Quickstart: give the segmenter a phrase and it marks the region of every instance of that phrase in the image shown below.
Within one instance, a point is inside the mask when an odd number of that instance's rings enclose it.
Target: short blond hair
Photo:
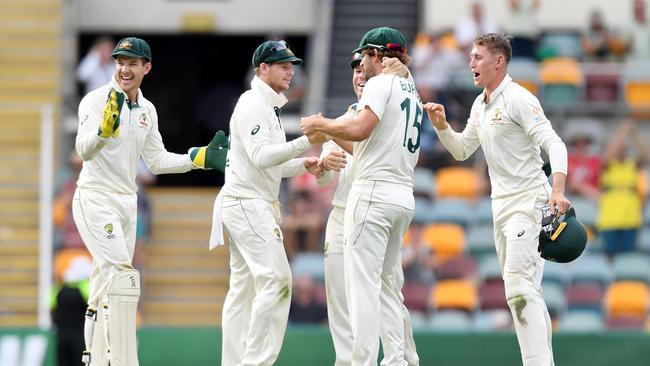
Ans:
[[[476,46],[486,46],[491,52],[504,55],[506,59],[506,63],[509,63],[512,57],[512,48],[510,43],[511,37],[502,34],[492,33],[487,33],[478,36],[474,38],[473,43]]]

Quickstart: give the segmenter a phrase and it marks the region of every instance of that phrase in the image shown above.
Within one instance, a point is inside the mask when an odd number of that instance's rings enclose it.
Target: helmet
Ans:
[[[587,233],[583,224],[577,220],[574,208],[571,207],[563,217],[552,215],[544,217],[542,221],[542,229],[539,236],[539,243],[538,250],[542,258],[554,262],[565,263],[570,262],[578,258],[585,248],[587,241]]]

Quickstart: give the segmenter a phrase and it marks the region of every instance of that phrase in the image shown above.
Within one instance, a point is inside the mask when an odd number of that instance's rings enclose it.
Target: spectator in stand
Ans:
[[[69,164],[70,176],[63,182],[54,199],[53,204],[53,212],[55,244],[54,245],[57,250],[63,247],[85,248],[85,247],[73,219],[72,212],[72,200],[76,187],[76,185],[82,165],[82,160],[75,151],[71,151],[69,158]]]
[[[645,0],[633,0],[633,19],[629,27],[626,40],[627,46],[627,50],[626,61],[637,62],[648,62],[650,59],[650,28],[647,22],[646,15],[646,5]]]
[[[600,10],[597,9],[592,11],[590,18],[588,29],[584,35],[582,41],[583,53],[588,61],[604,61],[609,59],[612,55],[612,45],[613,39],[606,25]]]
[[[320,251],[321,236],[323,228],[323,216],[314,208],[313,201],[313,196],[309,191],[303,190],[292,193],[289,204],[290,212],[284,217],[282,225],[282,230],[284,237],[285,250],[290,261],[296,253],[303,251]]]
[[[508,34],[513,36],[512,44],[513,52],[513,58],[520,57],[534,59],[539,35],[539,29],[537,25],[536,13],[539,7],[539,0],[507,0],[509,7],[509,15],[505,24],[505,28]]]
[[[457,23],[454,34],[463,55],[467,55],[472,47],[474,38],[479,35],[487,33],[494,33],[498,32],[498,27],[496,23],[484,15],[482,4],[477,1],[472,3],[471,8],[471,13],[469,16]]]
[[[327,310],[324,304],[320,303],[317,298],[317,289],[313,279],[308,275],[304,275],[294,278],[293,293],[289,316],[289,322],[294,323],[324,323],[327,319]]]
[[[576,131],[569,139],[568,167],[567,184],[567,191],[572,195],[587,198],[597,202],[600,192],[600,177],[602,173],[603,163],[600,155],[593,151],[594,139],[589,133]]]
[[[635,120],[630,119],[623,122],[605,150],[605,166],[601,181],[602,192],[600,196],[598,226],[602,236],[605,252],[610,255],[622,252],[635,251],[638,231],[642,224],[642,201],[638,186],[640,169],[648,160],[648,149],[637,132]],[[631,156],[628,143],[631,138],[633,140],[636,151],[636,157]]]
[[[81,61],[77,68],[77,79],[84,84],[84,94],[103,86],[110,81],[115,71],[115,61],[111,55],[115,45],[114,40],[108,36],[100,36],[95,41],[91,49]]]

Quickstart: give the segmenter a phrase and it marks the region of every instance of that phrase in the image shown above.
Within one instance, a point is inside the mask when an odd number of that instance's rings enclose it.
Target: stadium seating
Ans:
[[[469,253],[476,257],[493,254],[495,253],[494,235],[493,230],[493,226],[491,223],[485,224],[470,226],[467,231],[466,246]]]
[[[538,91],[539,77],[537,63],[532,60],[526,59],[517,59],[513,58],[508,66],[508,73],[512,78],[516,82],[537,96]]]
[[[585,97],[588,102],[611,103],[616,102],[619,98],[619,94],[620,72],[618,64],[610,63],[585,63],[583,67],[585,82]]]
[[[578,284],[570,285],[566,290],[566,296],[568,308],[569,311],[579,310],[584,311],[592,311],[602,315],[602,301],[604,293],[603,289],[598,283],[576,283]]]
[[[650,254],[650,227],[645,227],[640,230],[637,245],[638,243],[638,249],[644,253],[649,254]]]
[[[564,290],[562,286],[556,283],[545,283],[543,286],[543,297],[545,301],[547,308],[552,319],[558,319],[565,311],[567,307],[567,302],[565,296]]]
[[[438,311],[445,309],[450,310],[463,310],[469,313],[476,309],[478,305],[478,300],[477,289],[473,282],[466,280],[444,280],[438,282],[431,294],[431,302],[435,310]]]
[[[414,184],[413,188],[414,192],[414,195],[424,197],[429,199],[433,198],[435,190],[435,178],[434,174],[430,169],[418,167],[414,172]]]
[[[606,292],[604,302],[607,318],[628,317],[633,317],[645,319],[648,309],[650,292],[646,283],[635,281],[621,281],[612,283]]]
[[[512,331],[513,326],[511,312],[507,309],[496,309],[494,310],[477,311],[473,318],[472,325],[472,330],[479,332],[495,332]]]
[[[586,198],[580,197],[571,197],[571,205],[575,208],[576,216],[580,222],[592,229],[596,228],[596,224],[598,216],[598,207],[596,203]]]
[[[464,167],[446,167],[438,170],[436,174],[436,186],[437,190],[436,195],[441,198],[455,197],[460,198],[473,199],[477,198],[479,191],[479,180],[474,170]]]
[[[466,228],[473,218],[473,210],[470,204],[466,199],[454,198],[441,198],[433,202],[430,213],[433,222],[440,223],[451,223],[458,224]]]
[[[613,270],[611,264],[605,255],[601,253],[585,253],[569,266],[570,281],[574,284],[587,283],[594,283],[600,286],[604,289],[611,281],[613,277]]]
[[[493,216],[491,202],[491,198],[485,197],[480,199],[477,203],[476,209],[474,213],[475,215],[475,223],[480,224],[488,224],[492,225],[493,221]]]
[[[623,65],[624,98],[627,105],[633,112],[642,114],[650,109],[650,65],[643,63],[628,63]]]
[[[547,260],[544,264],[544,273],[542,281],[544,284],[549,283],[554,283],[564,288],[568,280],[568,265],[566,264],[551,262]]]
[[[575,59],[559,57],[543,61],[540,67],[540,79],[543,85],[543,100],[546,105],[564,107],[572,103],[578,99],[583,81],[583,76],[581,68],[579,64]]]
[[[462,311],[445,310],[434,313],[429,320],[429,329],[434,331],[455,332],[465,332],[471,330],[471,323],[470,316],[466,313]]]
[[[505,309],[508,310],[509,308],[506,300],[504,284],[502,280],[494,280],[492,281],[485,282],[479,286],[478,293],[479,295],[480,309],[485,310]]]
[[[449,259],[440,264],[436,269],[436,278],[440,280],[451,279],[469,279],[474,278],[476,271],[476,263],[473,257],[464,255],[460,255]]]
[[[54,264],[53,267],[55,280],[62,281],[65,271],[69,268],[72,261],[79,257],[83,257],[87,258],[92,261],[90,254],[85,248],[63,248],[56,253],[53,259]]]
[[[577,60],[582,58],[582,50],[580,34],[578,32],[570,31],[556,31],[552,32],[547,32],[540,37],[538,48],[538,57],[543,60],[550,58],[564,57]]]
[[[492,281],[502,281],[502,277],[500,271],[500,267],[498,259],[495,253],[492,255],[487,255],[481,258],[479,262],[478,279],[479,283],[487,282]]]
[[[415,282],[406,282],[402,289],[402,293],[404,297],[404,303],[406,307],[410,310],[414,310],[422,313],[426,313],[429,309],[429,302],[431,291],[431,286]]]
[[[430,224],[424,229],[423,238],[424,242],[430,246],[436,257],[437,261],[442,262],[450,258],[457,256],[463,252],[465,245],[465,236],[463,228],[456,224]]]
[[[614,278],[616,281],[627,280],[639,281],[647,283],[650,283],[650,256],[641,253],[632,252],[628,253],[621,253],[614,256],[613,261]]]
[[[593,312],[587,311],[569,311],[560,318],[559,327],[558,331],[565,332],[587,332],[591,333],[596,332],[602,332],[605,328],[602,316]]]

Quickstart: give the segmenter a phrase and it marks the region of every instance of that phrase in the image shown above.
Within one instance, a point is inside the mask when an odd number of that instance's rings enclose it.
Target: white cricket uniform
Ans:
[[[347,366],[351,364],[353,339],[345,289],[344,263],[343,258],[344,238],[343,234],[345,207],[350,188],[349,167],[354,159],[353,155],[347,154],[347,165],[339,171],[337,185],[332,202],[332,210],[327,221],[324,250],[325,262],[325,280],[327,300],[328,322],[336,354],[335,366]],[[409,366],[419,365],[419,360],[413,339],[409,313],[407,308],[403,305],[404,320],[400,326],[404,327],[405,347],[404,356]],[[386,362],[395,358],[389,352],[399,349],[398,345],[388,345],[388,342],[401,340],[391,337],[391,327],[382,328],[381,335]],[[321,161],[333,151],[345,151],[333,141],[329,141],[323,144],[322,151],[320,157]],[[320,185],[328,185],[334,177],[334,171],[326,171],[324,175],[317,180]],[[348,118],[356,116],[356,103],[349,107],[346,113],[339,118]],[[401,288],[403,284],[403,276],[401,281],[397,281],[397,296],[401,296]],[[382,290],[382,301],[388,299]],[[392,319],[399,323],[399,319]],[[385,321],[389,319],[381,319]]]
[[[305,135],[288,143],[279,117],[276,113],[287,101],[283,94],[278,94],[256,75],[251,82],[251,89],[242,94],[235,108],[230,121],[230,144],[225,174],[225,183],[219,194],[222,195],[221,215],[225,232],[230,237],[230,287],[224,303],[222,318],[222,366],[255,365],[272,365],[280,352],[288,319],[292,286],[292,277],[279,225],[281,221],[278,198],[281,178],[305,174],[304,159],[293,159],[309,149],[310,143]]]
[[[165,148],[158,127],[158,117],[154,105],[138,91],[137,104],[130,105],[125,101],[120,114],[120,133],[118,138],[102,138],[97,135],[110,89],[122,92],[117,82],[112,78],[108,84],[87,94],[80,103],[78,111],[79,125],[76,140],[76,151],[84,161],[77,184],[72,206],[75,223],[85,244],[93,258],[93,267],[91,271],[88,304],[96,308],[106,294],[111,279],[117,272],[133,268],[132,263],[136,238],[137,202],[137,189],[136,178],[139,160],[142,156],[149,169],[155,174],[187,172],[193,168],[189,155],[169,153]]]
[[[551,341],[551,322],[542,295],[541,283],[544,261],[537,252],[539,233],[541,229],[542,210],[550,196],[550,187],[541,167],[543,163],[540,154],[542,147],[548,154],[554,172],[567,173],[567,149],[546,117],[537,98],[507,75],[487,100],[483,92],[474,101],[466,127],[462,133],[454,132],[451,128],[436,130],[443,144],[457,160],[466,160],[480,145],[483,149],[487,163],[492,187],[492,207],[494,219],[494,239],[506,290],[506,296],[513,316],[524,366],[554,365]]]
[[[380,74],[368,80],[358,105],[358,111],[368,108],[378,117],[379,121],[368,138],[363,141],[353,143],[354,157],[349,173],[353,182],[347,199],[344,223],[344,258],[345,286],[353,338],[352,365],[375,365],[378,354],[380,329],[392,329],[391,339],[383,345],[396,348],[387,353],[394,359],[382,361],[392,365],[404,365],[405,342],[404,325],[396,326],[395,320],[404,318],[400,281],[403,277],[400,252],[403,235],[410,222],[414,212],[413,182],[414,170],[418,158],[422,115],[422,105],[412,80],[392,75]],[[390,326],[384,322],[391,322]]]

